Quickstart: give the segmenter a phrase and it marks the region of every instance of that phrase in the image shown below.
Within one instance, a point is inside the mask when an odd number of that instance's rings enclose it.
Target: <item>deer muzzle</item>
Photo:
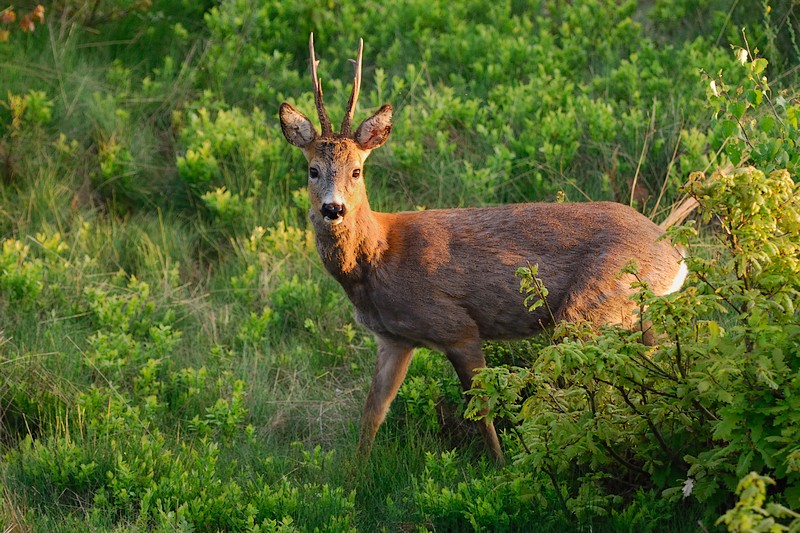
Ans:
[[[342,222],[346,211],[344,204],[338,203],[326,203],[321,206],[320,211],[325,221],[331,224],[338,224]]]

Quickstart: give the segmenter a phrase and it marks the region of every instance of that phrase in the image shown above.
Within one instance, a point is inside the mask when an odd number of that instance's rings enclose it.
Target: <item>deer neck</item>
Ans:
[[[346,286],[361,281],[374,268],[388,247],[385,229],[365,201],[356,211],[349,213],[342,223],[334,226],[325,222],[320,214],[314,210],[309,214],[315,229],[317,250],[325,267],[341,284]]]

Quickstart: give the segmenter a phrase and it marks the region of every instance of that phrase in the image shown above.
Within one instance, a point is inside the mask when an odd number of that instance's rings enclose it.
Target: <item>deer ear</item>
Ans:
[[[281,104],[279,113],[282,132],[289,143],[302,149],[306,148],[310,143],[316,139],[317,133],[309,119],[289,104],[285,102]]]
[[[379,147],[385,143],[391,131],[392,108],[391,105],[384,105],[373,115],[363,121],[354,134],[354,139],[361,148],[365,150],[371,150]]]

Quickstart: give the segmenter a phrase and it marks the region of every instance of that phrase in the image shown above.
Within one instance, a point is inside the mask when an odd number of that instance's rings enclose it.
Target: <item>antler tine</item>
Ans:
[[[318,78],[317,69],[319,62],[315,57],[313,31],[310,35],[309,44],[311,67],[311,71],[315,102],[322,130],[322,137],[328,137],[333,135],[333,128],[324,106],[322,85]]]
[[[355,73],[352,92],[349,100],[347,109],[341,127],[341,133],[345,135],[350,135],[352,125],[352,121],[360,91],[362,66],[363,44],[363,37],[359,42],[357,60],[350,60],[354,67]]]

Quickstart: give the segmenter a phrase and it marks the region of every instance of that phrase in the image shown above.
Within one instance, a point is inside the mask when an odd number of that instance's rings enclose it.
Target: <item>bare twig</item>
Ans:
[[[657,100],[654,96],[650,123],[647,130],[646,129],[645,137],[636,170],[631,187],[631,192],[629,204],[632,207],[635,197],[635,192],[640,170],[644,160],[650,137],[654,131],[655,127],[656,105]]]

